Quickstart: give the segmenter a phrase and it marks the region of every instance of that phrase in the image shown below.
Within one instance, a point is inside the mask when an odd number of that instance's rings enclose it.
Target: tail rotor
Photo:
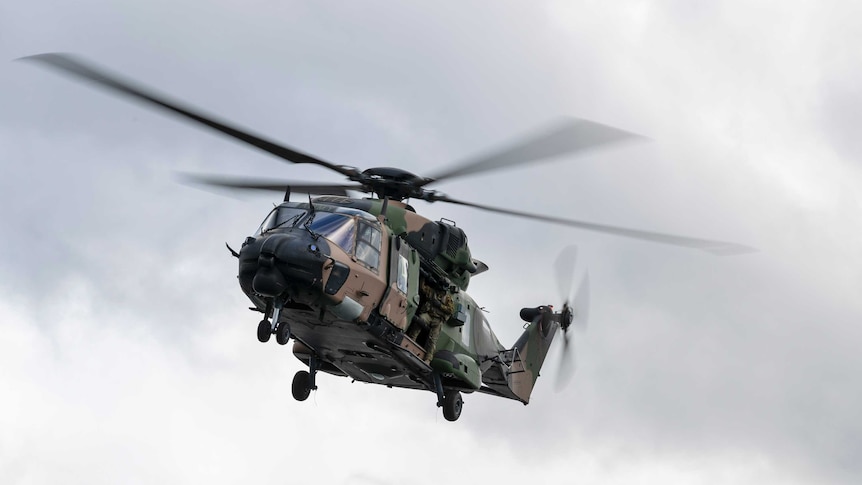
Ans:
[[[555,266],[555,271],[561,296],[564,301],[559,317],[559,321],[563,335],[563,345],[560,354],[560,363],[554,388],[558,391],[563,389],[570,381],[574,373],[576,360],[574,346],[571,342],[570,330],[572,326],[580,332],[586,331],[589,314],[590,291],[589,286],[589,273],[585,270],[578,285],[574,287],[577,271],[577,246],[569,246],[563,249],[557,259]]]

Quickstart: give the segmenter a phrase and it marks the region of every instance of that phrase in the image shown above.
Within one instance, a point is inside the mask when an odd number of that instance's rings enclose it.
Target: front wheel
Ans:
[[[262,320],[259,324],[257,331],[257,337],[260,342],[264,343],[268,342],[271,336],[272,332],[272,328],[270,323],[266,320]]]
[[[451,421],[456,421],[459,417],[461,413],[463,405],[463,400],[459,391],[451,391],[445,394],[443,404],[443,413],[446,420]]]
[[[289,324],[287,322],[283,322],[278,325],[276,332],[276,340],[279,345],[283,345],[287,344],[291,336]]]

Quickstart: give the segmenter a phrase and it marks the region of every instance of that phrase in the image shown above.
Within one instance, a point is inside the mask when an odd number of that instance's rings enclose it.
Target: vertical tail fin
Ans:
[[[524,332],[514,345],[513,349],[517,354],[510,373],[509,387],[519,400],[527,404],[532,391],[548,352],[550,346],[560,326],[552,307],[544,306],[534,308],[526,308],[521,310],[521,318],[530,322]]]
[[[560,326],[560,314],[554,312],[550,305],[533,308],[526,308],[521,311],[521,318],[529,323],[524,332],[511,349],[500,351],[498,357],[494,359],[494,364],[483,370],[482,381],[495,394],[528,403],[534,386],[551,344]]]
[[[577,250],[573,245],[561,251],[555,266],[564,303],[560,312],[555,312],[552,306],[544,306],[521,309],[520,316],[528,324],[524,332],[510,350],[499,350],[495,356],[487,356],[482,365],[482,381],[484,385],[481,391],[520,401],[527,404],[549,349],[558,330],[562,329],[565,338],[571,326],[581,330],[585,329],[588,316],[589,298],[589,282],[588,273],[584,273],[577,291],[572,294],[577,258]],[[562,351],[560,372],[557,373],[557,386],[558,390],[570,378],[572,366],[565,364],[572,362],[572,356],[566,356],[567,351],[572,352],[566,337]]]

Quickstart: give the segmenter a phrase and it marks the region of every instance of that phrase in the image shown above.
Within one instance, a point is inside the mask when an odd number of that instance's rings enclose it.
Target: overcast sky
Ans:
[[[862,55],[862,5],[858,2],[725,2],[649,1],[465,2],[420,7],[393,2],[250,1],[50,2],[0,2],[0,208],[4,249],[0,258],[0,482],[17,484],[82,483],[321,483],[354,484],[517,482],[544,483],[857,483],[862,481],[861,253]],[[445,422],[431,393],[374,387],[324,375],[311,399],[299,404],[290,397],[290,379],[302,367],[287,347],[256,342],[256,317],[236,282],[236,264],[222,244],[237,245],[258,226],[278,195],[227,196],[178,184],[174,172],[186,171],[341,182],[321,167],[292,165],[14,58],[51,51],[73,52],[252,129],[333,162],[361,167],[397,166],[423,175],[518,137],[565,115],[590,119],[650,137],[652,141],[441,184],[440,190],[463,200],[604,223],[742,243],[761,250],[748,256],[724,257],[422,202],[415,207],[432,218],[452,218],[467,232],[474,255],[492,267],[470,285],[504,345],[521,333],[520,307],[561,303],[552,266],[558,252],[577,243],[580,269],[592,277],[591,327],[576,339],[578,373],[563,392],[554,393],[557,354],[552,354],[528,406],[483,395],[467,395],[459,422]]]

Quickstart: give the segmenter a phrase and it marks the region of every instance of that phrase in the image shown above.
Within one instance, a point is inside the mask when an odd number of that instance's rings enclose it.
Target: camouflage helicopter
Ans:
[[[427,187],[459,177],[609,145],[638,137],[621,130],[585,120],[568,120],[513,147],[464,162],[425,178],[398,168],[381,167],[362,170],[329,162],[249,132],[66,54],[43,54],[26,58],[202,125],[292,163],[318,165],[346,177],[349,183],[336,184],[227,178],[216,176],[190,176],[193,181],[229,189],[283,191],[285,200],[273,209],[254,234],[246,238],[238,252],[227,246],[239,262],[239,286],[263,317],[257,328],[258,340],[284,345],[293,340],[293,354],[309,368],[296,373],[292,383],[293,398],[303,402],[316,387],[318,371],[372,384],[432,391],[447,420],[457,421],[462,411],[462,393],[479,392],[527,403],[556,332],[566,333],[575,321],[584,321],[587,283],[581,284],[580,296],[563,304],[559,312],[549,305],[523,308],[520,313],[526,329],[513,345],[507,348],[496,338],[481,307],[466,292],[471,279],[487,271],[489,266],[472,256],[465,232],[449,220],[432,221],[418,214],[408,201],[443,202],[617,235],[727,254],[747,252],[751,249],[737,244],[656,233],[493,207],[455,199]],[[307,203],[290,201],[291,193],[308,195]],[[347,191],[374,194],[372,198],[351,198]]]

